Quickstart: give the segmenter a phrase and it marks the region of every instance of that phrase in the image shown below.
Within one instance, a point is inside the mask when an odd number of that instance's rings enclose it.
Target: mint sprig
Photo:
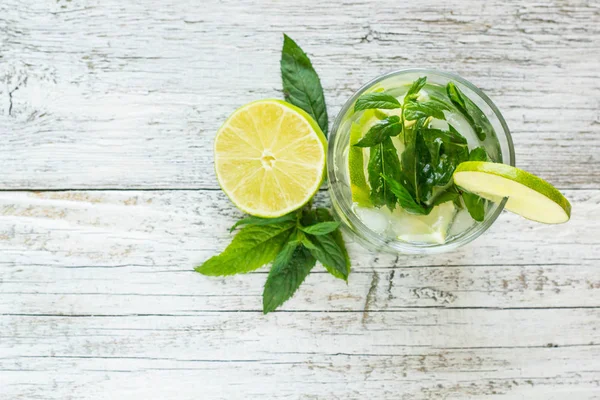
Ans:
[[[324,235],[314,236],[308,235],[303,238],[302,243],[310,252],[330,273],[336,277],[347,281],[349,272],[346,267],[346,261],[342,251],[331,235]]]
[[[486,201],[477,195],[462,190],[454,185],[449,185],[456,167],[463,161],[488,161],[487,151],[481,146],[469,152],[467,139],[451,125],[445,130],[429,127],[431,119],[445,120],[445,111],[456,110],[464,115],[472,126],[480,140],[484,140],[487,134],[494,131],[487,118],[475,104],[461,92],[453,82],[448,83],[445,90],[432,90],[425,96],[420,96],[420,92],[427,84],[427,77],[420,77],[411,84],[401,104],[396,98],[384,92],[370,93],[359,97],[355,104],[355,112],[374,108],[376,113],[384,113],[376,109],[388,109],[401,108],[400,117],[385,117],[373,126],[354,146],[370,148],[370,158],[368,166],[368,178],[371,189],[370,198],[375,207],[387,206],[392,211],[397,203],[407,212],[420,215],[428,215],[435,206],[451,200],[459,207],[466,207],[473,219],[481,222],[484,218]],[[400,134],[405,147],[399,158],[390,138]]]
[[[354,107],[354,111],[356,112],[368,109],[393,109],[402,108],[400,103],[394,96],[384,93],[376,92],[363,95],[357,100]]]
[[[412,83],[411,86],[405,95],[404,102],[404,104],[409,101],[414,101],[418,98],[420,90],[425,86],[427,77],[420,77]]]
[[[293,295],[308,275],[317,262],[314,256],[301,244],[296,240],[290,240],[284,247],[274,260],[273,265],[269,273],[264,287],[263,296],[263,313],[266,314],[273,311],[293,296]]]
[[[399,205],[405,210],[411,213],[425,215],[429,214],[430,209],[416,202],[411,194],[407,188],[400,182],[391,177],[384,175],[382,175],[383,178],[389,186],[391,191],[393,192],[397,199]]]
[[[339,265],[339,268],[335,268],[326,264],[324,266],[330,274],[347,282],[351,269],[350,260],[340,229],[338,229],[328,234],[337,244],[340,250],[341,255],[345,261],[343,266]],[[327,208],[317,208],[315,211],[316,220],[320,222],[329,221],[334,221],[333,217]]]
[[[330,222],[320,222],[310,226],[306,227],[299,228],[305,233],[312,235],[319,236],[328,234],[334,231],[339,228],[340,224],[341,223],[332,221]]]
[[[370,148],[370,156],[367,168],[369,177],[369,183],[371,188],[370,197],[371,202],[377,207],[385,205],[391,210],[394,210],[397,199],[386,180],[382,176],[389,176],[399,181],[401,172],[400,163],[396,148],[389,137],[376,146]]]
[[[240,219],[230,229],[230,233],[240,228],[229,246],[220,254],[212,257],[194,269],[199,273],[212,276],[223,276],[249,272],[273,262],[265,284],[263,294],[263,310],[265,314],[275,310],[292,297],[318,261],[335,277],[347,281],[350,273],[350,261],[340,229],[340,223],[335,221],[329,211],[324,208],[312,209],[312,200],[307,206],[281,217],[270,219],[250,216]],[[303,109],[318,123],[322,131],[326,134],[328,129],[328,119],[322,87],[318,76],[305,52],[285,34],[281,60],[281,70],[285,100]]]
[[[445,116],[443,112],[445,108],[442,102],[432,101],[418,102],[415,100],[407,101],[403,111],[404,119],[408,121],[415,120],[425,117],[433,117],[441,120],[445,120]]]
[[[257,269],[273,261],[273,260],[287,241],[293,227],[295,227],[295,222],[288,221],[259,226],[257,225],[250,225],[243,228],[240,231],[234,238],[229,246],[220,254],[209,259],[200,266],[196,267],[196,271],[208,276],[223,276],[249,272]]]
[[[478,106],[463,93],[453,82],[449,82],[446,88],[448,97],[456,107],[465,117],[467,119],[481,141],[485,140],[488,135],[494,130],[489,120]]]
[[[301,108],[305,111],[317,122],[323,132],[327,137],[328,127],[328,117],[325,100],[321,83],[318,75],[314,69],[309,58],[303,50],[291,38],[284,34],[284,41],[280,63],[284,97],[286,101]]]
[[[357,142],[354,146],[359,147],[371,147],[381,143],[387,138],[393,137],[399,135],[402,131],[402,126],[400,116],[389,116],[373,125],[368,131],[362,139]]]
[[[347,281],[350,271],[350,260],[339,227],[339,222],[334,221],[328,210],[321,208],[313,209],[308,205],[302,209],[282,217],[270,220],[261,218],[249,217],[242,219],[247,225],[240,229],[229,246],[220,254],[211,258],[195,270],[201,274],[213,276],[223,276],[249,272],[273,262],[263,293],[263,312],[268,314],[291,297],[318,260],[334,277]]]

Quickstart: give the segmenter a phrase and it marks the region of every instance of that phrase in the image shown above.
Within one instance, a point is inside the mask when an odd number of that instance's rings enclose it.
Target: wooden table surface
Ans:
[[[0,9],[0,399],[194,399],[600,399],[600,3],[596,0],[507,1],[285,0],[237,1],[229,0],[1,0]],[[261,293],[268,269],[226,279],[210,278],[194,273],[191,268],[222,249],[231,238],[226,229],[241,215],[218,188],[212,165],[212,140],[219,125],[236,107],[255,99],[282,96],[278,62],[284,31],[308,51],[323,82],[331,120],[344,102],[361,84],[386,71],[410,67],[429,67],[458,73],[483,89],[501,109],[514,136],[517,165],[552,181],[572,201],[573,217],[567,225],[546,227],[505,212],[485,236],[454,253],[425,257],[371,254],[354,243],[348,243],[354,268],[348,286],[317,268],[292,300],[267,317],[261,314]],[[325,190],[318,201],[329,204]]]

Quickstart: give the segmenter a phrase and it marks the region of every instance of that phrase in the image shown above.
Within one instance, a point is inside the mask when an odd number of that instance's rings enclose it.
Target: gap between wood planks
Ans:
[[[107,188],[32,188],[6,189],[0,188],[0,193],[24,193],[63,192],[68,192],[72,191],[77,192],[98,192],[102,191],[111,192],[118,192],[116,191],[125,192],[166,192],[171,191],[175,192],[180,191],[197,191],[218,192],[222,191],[221,188],[202,187],[194,188],[190,187],[170,188],[163,187],[151,188],[112,188]],[[600,191],[600,187],[596,188],[571,188],[573,187],[565,188],[558,187],[557,189],[561,191],[582,191],[586,190],[591,191]],[[328,192],[328,188],[324,188],[319,189],[320,193]]]
[[[163,313],[139,313],[117,314],[59,314],[47,313],[1,313],[0,317],[4,316],[11,317],[38,317],[61,318],[120,318],[124,317],[128,318],[133,317],[196,317],[201,314],[243,313],[263,313],[262,309],[252,309],[248,310],[195,310],[194,313],[179,314]],[[591,310],[600,309],[600,306],[560,306],[538,307],[492,307],[484,306],[480,307],[474,306],[457,307],[447,306],[398,306],[393,309],[382,309],[368,310],[368,313],[378,314],[385,313],[405,313],[413,310],[428,309],[451,310],[480,310],[503,311],[528,310]],[[301,313],[346,314],[366,313],[364,309],[346,310],[287,310],[283,309],[274,311],[273,313]]]

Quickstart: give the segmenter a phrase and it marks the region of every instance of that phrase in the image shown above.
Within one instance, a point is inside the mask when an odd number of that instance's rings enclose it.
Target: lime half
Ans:
[[[571,206],[567,199],[551,184],[538,177],[520,169],[505,164],[485,162],[464,162],[459,165],[454,173],[454,182],[466,190],[492,201],[497,201],[505,197],[508,198],[505,208],[528,219],[543,223],[554,224],[567,222],[570,218]]]
[[[324,178],[327,143],[325,137],[315,121],[301,109],[283,101],[277,100],[262,100],[247,104],[235,111],[218,131],[214,145],[215,167],[217,178],[222,189],[239,209],[249,214],[266,218],[279,217],[299,208],[308,202],[318,190]]]

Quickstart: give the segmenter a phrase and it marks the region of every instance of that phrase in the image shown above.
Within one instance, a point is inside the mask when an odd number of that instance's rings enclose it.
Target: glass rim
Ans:
[[[509,165],[515,166],[515,158],[514,147],[511,134],[506,121],[497,107],[489,97],[479,88],[457,74],[426,68],[410,68],[392,71],[376,77],[360,87],[344,104],[335,119],[329,138],[327,170],[328,180],[328,190],[334,208],[338,208],[345,218],[360,232],[353,232],[375,246],[405,254],[433,254],[446,252],[454,250],[472,241],[489,229],[496,220],[503,210],[507,200],[506,198],[496,205],[494,210],[473,231],[468,234],[442,244],[405,242],[395,238],[386,237],[372,230],[363,223],[343,199],[343,194],[339,185],[332,185],[332,182],[337,182],[334,158],[336,140],[338,131],[346,114],[358,98],[368,89],[380,82],[394,76],[415,73],[422,73],[426,75],[436,75],[458,82],[471,90],[489,106],[501,125],[508,147]]]

